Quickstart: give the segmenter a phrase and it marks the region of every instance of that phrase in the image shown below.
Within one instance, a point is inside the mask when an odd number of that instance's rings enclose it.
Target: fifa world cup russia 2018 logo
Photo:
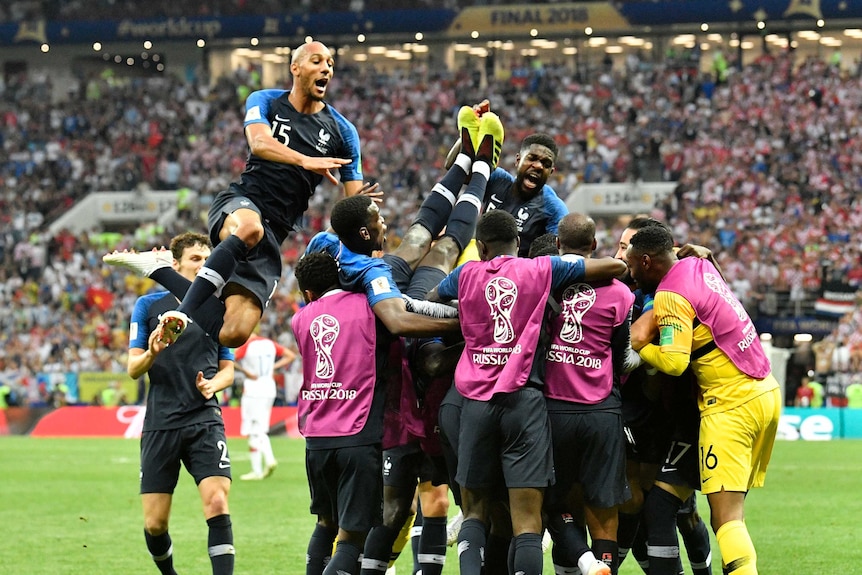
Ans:
[[[569,287],[564,291],[562,299],[562,317],[564,321],[560,334],[560,339],[569,343],[580,343],[583,339],[583,331],[582,324],[585,313],[596,303],[596,291],[589,284],[579,283]]]
[[[316,354],[315,373],[316,377],[323,380],[330,379],[334,376],[334,364],[332,356],[332,350],[340,331],[340,327],[338,321],[333,316],[326,314],[322,314],[314,319],[311,323],[310,328],[310,334],[312,338]]]
[[[494,328],[493,333],[494,342],[502,344],[514,341],[515,335],[511,320],[511,314],[518,296],[517,286],[509,278],[499,277],[493,279],[486,284],[485,291],[485,297],[490,309]]]

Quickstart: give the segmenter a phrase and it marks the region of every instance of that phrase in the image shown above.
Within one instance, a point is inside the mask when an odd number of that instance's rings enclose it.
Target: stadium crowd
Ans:
[[[732,72],[720,83],[690,67],[631,58],[619,67],[606,66],[584,82],[562,63],[521,60],[484,83],[475,69],[435,70],[420,66],[392,73],[340,65],[331,102],[354,122],[362,138],[364,173],[380,182],[392,243],[406,230],[423,195],[436,180],[455,135],[454,114],[460,105],[488,98],[508,129],[501,164],[511,162],[517,143],[530,131],[552,133],[561,148],[556,172],[549,182],[564,200],[580,182],[616,182],[655,177],[678,182],[675,190],[651,214],[672,224],[676,241],[711,246],[734,290],[753,315],[779,313],[772,306],[778,293],[807,310],[827,272],[857,285],[862,275],[860,259],[862,208],[856,197],[862,179],[862,142],[857,111],[862,94],[859,77],[817,58],[795,63],[792,54],[774,54]],[[17,390],[19,402],[44,402],[50,392],[46,374],[82,371],[124,371],[127,340],[124,312],[152,284],[101,265],[100,255],[115,247],[144,249],[164,243],[177,231],[206,229],[200,218],[209,200],[241,172],[247,151],[242,132],[242,95],[253,89],[253,74],[238,70],[234,76],[191,83],[174,77],[124,78],[104,74],[81,77],[77,86],[53,86],[49,74],[20,75],[0,86],[0,142],[6,159],[1,163],[0,318],[3,342],[0,352],[0,378]],[[200,204],[167,229],[123,230],[121,234],[48,232],[48,225],[75,201],[95,190],[174,189],[184,186],[200,192]],[[299,301],[292,283],[292,266],[310,237],[325,226],[336,188],[322,187],[305,217],[305,229],[283,245],[286,272],[266,328],[289,343],[289,320]],[[599,221],[600,254],[612,253],[624,221]],[[862,331],[862,317],[850,317],[851,333]]]
[[[299,14],[318,12],[351,11],[438,8],[455,8],[473,5],[502,4],[500,0],[470,2],[463,0],[449,0],[433,2],[429,0],[351,0],[347,2],[336,0],[303,0],[287,5],[277,0],[214,0],[209,2],[192,4],[173,2],[169,0],[98,0],[85,2],[81,0],[15,0],[0,4],[0,23],[39,20],[114,20],[125,19],[136,14],[153,14],[165,17],[223,17],[282,14],[287,9]]]

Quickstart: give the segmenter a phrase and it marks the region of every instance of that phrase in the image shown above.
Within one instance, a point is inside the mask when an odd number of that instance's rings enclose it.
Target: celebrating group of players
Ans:
[[[306,574],[384,574],[418,491],[421,526],[413,561],[423,575],[441,574],[445,560],[449,488],[464,515],[457,538],[461,574],[542,573],[544,529],[552,536],[556,573],[613,574],[641,531],[646,533],[646,552],[634,555],[651,574],[680,573],[677,518],[696,574],[710,572],[709,537],[692,503],[695,488],[707,495],[725,573],[756,574],[756,555],[743,520],[744,494],[763,483],[778,421],[778,387],[750,319],[705,251],[689,245],[678,251],[667,227],[653,219],[635,219],[622,235],[617,258],[595,258],[595,223],[585,214],[570,214],[547,183],[558,152],[552,137],[536,133],[521,141],[513,175],[498,166],[505,128],[486,102],[458,110],[459,141],[447,171],[428,194],[398,248],[385,253],[386,226],[378,206],[381,191],[363,181],[356,128],[323,100],[335,63],[325,45],[310,41],[292,52],[292,90],[262,90],[247,98],[245,126],[251,154],[241,180],[215,199],[208,219],[213,250],[191,281],[177,272],[177,256],[165,251],[108,254],[104,261],[144,272],[177,298],[145,319],[130,345],[136,352],[135,372],[151,371],[151,387],[164,393],[178,382],[199,393],[182,404],[187,417],[166,422],[148,408],[142,443],[142,495],[168,494],[168,509],[181,458],[200,486],[217,477],[222,505],[208,512],[214,575],[233,573],[233,548],[227,504],[230,468],[221,430],[210,415],[220,349],[245,342],[261,315],[281,275],[280,245],[296,225],[318,183],[338,168],[347,195],[332,208],[330,229],[314,237],[294,270],[306,304],[291,321],[303,364],[303,382],[298,401],[299,427],[306,439],[306,465],[316,525],[308,545]],[[148,547],[162,573],[173,573],[166,515],[159,521],[145,521]],[[191,336],[194,328],[201,361],[177,352]],[[209,428],[193,438],[186,431],[205,420]],[[186,362],[177,374],[160,368]]]

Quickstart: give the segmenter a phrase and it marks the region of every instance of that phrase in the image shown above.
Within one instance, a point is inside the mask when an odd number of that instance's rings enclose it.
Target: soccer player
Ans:
[[[165,575],[176,575],[173,565],[173,547],[168,528],[173,493],[178,481],[181,462],[195,479],[203,505],[204,516],[209,529],[208,546],[213,575],[231,575],[234,570],[234,552],[232,526],[228,506],[228,497],[231,481],[231,465],[222,417],[214,394],[230,386],[234,378],[233,356],[229,349],[216,343],[198,326],[190,326],[187,336],[169,347],[161,336],[160,314],[176,308],[178,301],[174,295],[163,291],[142,296],[136,302],[132,314],[127,372],[134,379],[148,373],[150,382],[141,442],[141,476],[140,480],[147,547],[160,572]],[[170,246],[173,269],[186,278],[193,278],[210,254],[210,243],[203,234],[185,233],[173,238]]]
[[[303,366],[303,382],[298,399],[299,430],[306,439],[306,467],[311,498],[310,510],[318,519],[307,549],[306,575],[354,573],[369,530],[382,521],[381,442],[383,430],[384,380],[391,336],[375,318],[363,294],[343,291],[340,287],[337,263],[327,252],[307,253],[294,268],[298,284],[307,303],[291,320]],[[332,544],[337,540],[336,550],[332,555]]]
[[[458,539],[460,567],[463,575],[479,574],[486,539],[485,528],[492,492],[502,479],[508,491],[514,539],[510,564],[510,573],[539,574],[542,570],[542,506],[544,489],[554,481],[549,429],[543,394],[529,379],[533,367],[546,300],[551,290],[576,281],[610,278],[623,273],[623,263],[613,259],[566,261],[558,257],[517,258],[519,242],[517,225],[513,216],[502,210],[492,210],[481,217],[477,225],[476,238],[481,261],[467,263],[457,268],[429,294],[429,300],[440,301],[458,299],[465,347],[455,373],[455,385],[464,398],[458,442],[458,467],[456,479],[460,486],[464,519]],[[597,562],[587,570],[590,575],[609,572],[605,564]]]
[[[260,480],[271,476],[277,466],[269,435],[269,428],[273,403],[277,395],[276,383],[274,377],[275,371],[288,366],[293,362],[296,356],[294,352],[271,339],[253,333],[250,338],[235,351],[236,367],[245,377],[243,384],[241,400],[241,433],[248,437],[250,453],[251,471],[239,477],[243,480]]]
[[[549,321],[550,339],[546,352],[544,392],[551,426],[556,480],[548,492],[545,507],[548,513],[548,527],[555,542],[554,551],[555,566],[569,568],[582,564],[591,565],[598,556],[615,574],[617,570],[617,509],[629,496],[626,480],[625,449],[620,392],[620,377],[641,364],[639,357],[631,348],[629,333],[634,296],[628,286],[615,279],[600,282],[568,284],[554,294],[562,310]],[[596,247],[595,222],[587,215],[570,213],[560,221],[557,244],[562,255],[572,254],[589,259]],[[579,485],[586,518],[592,540],[592,550],[575,530],[571,520],[575,510],[572,499]]]
[[[501,209],[511,214],[516,220],[520,238],[519,256],[527,257],[533,239],[546,233],[557,233],[560,219],[568,212],[568,208],[547,183],[549,177],[554,171],[558,153],[558,146],[550,135],[542,133],[534,133],[523,139],[515,159],[515,176],[501,168],[496,169],[488,181],[486,195],[483,203],[484,211]]]
[[[699,446],[701,490],[709,500],[712,526],[721,551],[724,572],[730,575],[753,575],[757,573],[755,549],[744,521],[744,501],[749,489],[763,485],[777,429],[781,406],[780,391],[751,319],[712,263],[703,258],[677,258],[670,230],[661,226],[643,228],[632,237],[627,252],[629,271],[642,290],[655,293],[653,314],[643,316],[632,330],[632,344],[646,362],[662,372],[679,376],[690,366],[699,386],[700,427]],[[657,331],[659,344],[651,343]]]
[[[711,545],[707,529],[697,510],[694,490],[700,487],[697,456],[694,447],[697,443],[699,416],[696,401],[691,392],[691,376],[687,373],[679,378],[672,378],[645,365],[631,372],[622,388],[623,413],[627,432],[627,473],[632,497],[621,507],[619,515],[618,539],[620,550],[619,561],[624,560],[630,548],[644,571],[657,575],[682,572],[677,532],[677,527],[685,544],[694,575],[708,575],[711,571]],[[626,262],[626,251],[632,236],[645,227],[665,225],[650,217],[635,217],[622,232],[615,257]],[[628,271],[621,279],[635,290],[634,320],[651,308],[651,295],[636,287]],[[711,258],[711,252],[698,246],[687,245],[680,249],[680,254]]]
[[[558,154],[558,147],[552,136],[544,133],[535,133],[523,138],[515,159],[515,175],[510,174],[505,168],[497,167],[489,177],[482,205],[482,212],[494,209],[503,209],[516,217],[520,238],[519,256],[527,258],[533,239],[547,233],[556,234],[560,219],[568,212],[568,208],[547,182],[554,170]],[[463,138],[453,146],[448,155],[446,165],[450,165],[455,155],[464,149]],[[490,111],[490,102],[485,101],[472,107],[480,117]]]
[[[180,306],[163,317],[165,343],[174,343],[192,319],[214,339],[226,346],[238,347],[248,339],[276,289],[282,270],[280,247],[308,207],[308,201],[324,177],[333,183],[338,183],[331,171],[338,168],[347,197],[363,190],[359,138],[355,127],[324,100],[334,69],[334,60],[329,49],[321,42],[308,42],[293,51],[290,67],[294,82],[291,91],[268,89],[254,92],[246,100],[245,133],[250,152],[240,180],[216,196],[208,216],[210,238],[215,247],[211,256],[192,283],[172,272],[168,254],[158,250],[141,253],[115,252],[102,258],[109,264],[122,265],[148,276],[182,299]]]

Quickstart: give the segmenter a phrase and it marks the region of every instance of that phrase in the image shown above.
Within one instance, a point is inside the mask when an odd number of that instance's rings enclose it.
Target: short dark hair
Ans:
[[[588,253],[592,252],[596,231],[596,225],[593,219],[585,214],[579,213],[569,213],[560,220],[558,227],[558,233],[561,246],[580,252],[584,252]]]
[[[553,153],[555,161],[558,155],[558,147],[553,137],[546,133],[539,132],[527,136],[522,141],[520,151],[524,151],[534,144],[538,144],[547,148]]]
[[[308,290],[316,294],[321,295],[327,291],[339,285],[338,265],[335,259],[326,251],[306,253],[297,263],[294,270],[298,285],[301,291]]]
[[[557,235],[553,233],[546,233],[537,237],[531,242],[528,254],[529,259],[541,256],[559,255],[559,250],[557,246]]]
[[[641,253],[656,255],[673,252],[674,240],[667,226],[661,225],[653,225],[642,228],[638,231],[632,237],[629,244],[631,248]]]
[[[185,250],[196,245],[200,245],[210,249],[212,248],[209,238],[204,234],[193,232],[185,232],[172,238],[170,245],[170,249],[175,260],[180,260]]]
[[[664,223],[654,218],[646,216],[638,216],[631,220],[626,227],[628,229],[639,230],[653,226],[662,226],[669,230],[669,227]]]
[[[341,240],[349,246],[359,239],[358,233],[361,228],[369,226],[369,208],[372,203],[372,199],[365,195],[354,195],[340,200],[333,206],[330,218],[330,225]]]
[[[503,210],[494,209],[482,215],[477,223],[476,230],[476,239],[486,244],[494,243],[515,242],[518,237],[517,223],[511,214]]]

